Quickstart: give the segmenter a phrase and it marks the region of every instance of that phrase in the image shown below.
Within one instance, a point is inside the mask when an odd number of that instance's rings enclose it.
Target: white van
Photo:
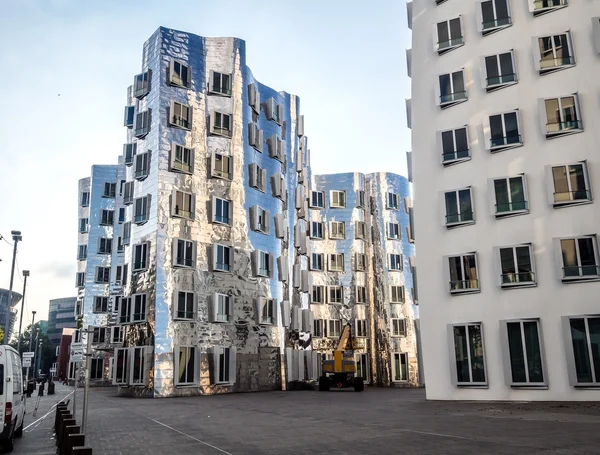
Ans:
[[[0,416],[4,416],[3,423],[3,428],[0,434],[0,443],[6,452],[12,452],[13,449],[14,437],[22,437],[24,424],[25,406],[22,367],[21,359],[16,350],[10,346],[4,345],[0,345]]]

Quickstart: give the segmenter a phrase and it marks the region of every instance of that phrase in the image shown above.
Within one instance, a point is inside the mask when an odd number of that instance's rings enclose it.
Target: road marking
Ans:
[[[169,429],[187,437],[200,443],[219,451],[220,452],[227,455],[234,455],[229,452],[228,452],[208,443],[198,439],[194,437],[163,423],[157,420],[147,417],[146,416],[147,419],[152,421]]]
[[[74,390],[60,400],[52,406],[50,410],[43,416],[33,422],[23,429],[25,430],[25,431],[34,425],[47,417],[56,407],[60,401],[62,401],[74,393]]]

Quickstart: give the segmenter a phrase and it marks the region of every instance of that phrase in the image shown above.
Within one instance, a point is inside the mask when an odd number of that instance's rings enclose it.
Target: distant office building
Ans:
[[[75,297],[69,297],[67,298],[52,299],[49,303],[49,308],[47,328],[47,334],[53,346],[55,347],[59,346],[64,327],[65,328],[75,328],[75,310],[77,298]]]
[[[7,304],[9,297],[9,290],[4,289],[0,289],[0,327],[5,331],[6,318],[6,314],[8,306]],[[12,295],[12,302],[10,306],[11,315],[9,335],[14,333],[14,324],[16,317],[17,311],[16,306],[20,301],[22,296],[18,293],[13,290]]]

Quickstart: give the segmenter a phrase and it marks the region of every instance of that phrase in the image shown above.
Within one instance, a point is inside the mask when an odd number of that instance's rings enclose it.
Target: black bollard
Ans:
[[[38,396],[43,396],[44,394],[44,383],[42,382],[39,387],[38,392]]]
[[[48,384],[48,395],[54,395],[55,393],[55,383],[52,381],[51,380]]]

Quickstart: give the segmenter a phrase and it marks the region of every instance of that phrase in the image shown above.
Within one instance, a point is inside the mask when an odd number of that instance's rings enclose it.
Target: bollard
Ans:
[[[57,446],[59,441],[62,433],[63,425],[63,421],[67,419],[72,419],[73,417],[71,413],[69,412],[60,412],[59,417],[55,431],[56,438],[56,442]]]
[[[85,447],[74,447],[71,453],[73,454],[71,455],[92,455],[92,448],[88,446],[83,446]]]
[[[72,433],[67,436],[66,442],[64,448],[65,448],[64,453],[62,451],[60,455],[72,455],[74,447],[80,447],[85,446],[85,435],[81,433]]]
[[[65,436],[65,430],[67,426],[72,426],[76,425],[76,423],[75,419],[71,418],[67,419],[63,419],[62,424],[59,431],[56,443],[56,444],[60,449],[62,441]]]
[[[82,428],[78,425],[73,424],[65,427],[65,430],[62,436],[62,439],[60,443],[58,451],[60,455],[64,455],[70,453],[69,439],[70,435],[75,434],[79,434]]]
[[[38,396],[43,396],[44,394],[44,383],[42,383],[44,382],[40,383],[40,385],[38,389]]]
[[[53,428],[56,429],[59,417],[60,412],[63,411],[63,410],[68,412],[67,407],[67,405],[63,403],[59,403],[57,406],[56,410],[54,426]]]
[[[48,395],[54,395],[55,393],[55,383],[52,381],[48,383]]]

